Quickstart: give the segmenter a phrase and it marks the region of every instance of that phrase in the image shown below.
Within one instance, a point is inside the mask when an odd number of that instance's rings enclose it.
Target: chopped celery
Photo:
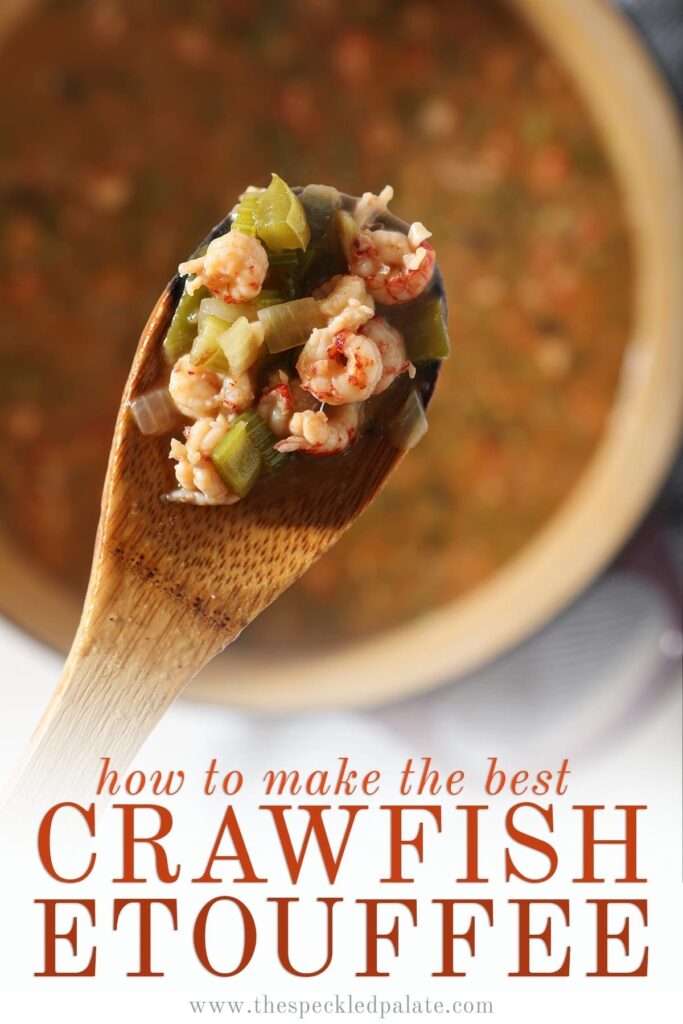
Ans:
[[[450,345],[443,303],[439,297],[415,304],[409,303],[403,306],[391,307],[390,318],[404,334],[407,351],[410,360],[415,363],[436,359],[443,360],[450,356]]]
[[[261,416],[254,410],[250,410],[237,417],[230,430],[216,446],[211,454],[212,461],[222,478],[231,490],[240,497],[244,497],[251,489],[263,472],[273,472],[284,464],[287,457],[275,450],[276,439]]]
[[[206,360],[201,366],[202,369],[211,370],[223,374],[230,374],[231,370],[228,360],[221,348],[217,343],[216,346]]]
[[[303,344],[308,338],[314,328],[324,326],[327,320],[321,312],[317,300],[307,297],[278,305],[259,311],[258,316],[265,332],[265,342],[271,354],[279,353]]]
[[[298,198],[285,182],[277,175],[273,173],[270,185],[264,192],[258,195],[254,210],[254,221],[258,237],[275,253],[287,249],[306,249],[310,240],[310,231],[303,206]]]
[[[266,471],[270,473],[281,467],[287,461],[286,456],[274,449],[276,438],[263,419],[255,410],[248,410],[240,415],[235,422],[245,422],[249,439],[257,448],[262,459]]]
[[[322,280],[346,271],[346,262],[341,258],[333,256],[324,248],[312,244],[305,250],[285,250],[280,253],[269,253],[269,269],[267,283],[278,291],[281,301],[296,299],[310,291],[309,282],[318,283]]]
[[[269,266],[266,282],[269,288],[276,290],[280,297],[280,301],[286,301],[297,297],[300,292],[299,257],[307,254],[301,250],[288,249],[278,253],[268,252]]]
[[[237,420],[226,435],[221,440],[212,451],[210,459],[221,477],[234,494],[243,497],[250,491],[262,473],[263,465],[262,458],[256,445],[249,436],[247,425],[243,420]]]
[[[299,283],[304,281],[309,275],[313,267],[323,254],[318,248],[310,246],[307,250],[299,252],[299,258],[297,262],[296,272],[296,276]]]
[[[208,315],[204,319],[190,353],[190,360],[194,365],[224,373],[230,372],[230,367],[227,359],[218,341],[228,328],[225,320],[213,315]]]
[[[264,333],[263,328],[260,323],[250,323],[245,317],[241,317],[217,338],[217,342],[229,364],[230,372],[236,376],[240,376],[255,363],[259,356],[263,345]]]
[[[358,224],[350,212],[341,209],[335,211],[330,218],[328,230],[328,245],[332,252],[340,253],[347,261],[352,246],[359,233]]]
[[[257,233],[254,218],[254,213],[257,201],[262,193],[259,192],[247,192],[242,197],[235,211],[232,222],[232,227],[255,238]]]
[[[406,401],[399,410],[391,424],[390,439],[396,448],[403,451],[410,451],[420,442],[427,432],[428,424],[422,399],[415,389],[411,389]]]
[[[257,297],[244,305],[254,308],[254,317],[259,310],[278,304],[282,302],[282,297],[277,289],[262,289]]]
[[[230,324],[217,316],[209,315],[204,318],[198,335],[192,347],[190,358],[193,364],[222,373],[238,376],[245,372],[257,359],[263,344],[263,329],[259,322],[250,322],[242,315]]]
[[[269,267],[275,269],[289,271],[293,271],[298,267],[300,250],[294,249],[285,249],[268,253]]]
[[[320,248],[309,246],[308,250],[301,255],[298,271],[299,277],[297,283],[299,290],[305,294],[320,283],[338,274],[348,273],[347,261],[340,253],[334,254]]]
[[[209,294],[206,289],[201,288],[191,295],[184,290],[179,300],[163,343],[163,351],[167,362],[174,363],[183,355],[190,351],[192,344],[197,332],[196,318],[200,303],[204,297]]]

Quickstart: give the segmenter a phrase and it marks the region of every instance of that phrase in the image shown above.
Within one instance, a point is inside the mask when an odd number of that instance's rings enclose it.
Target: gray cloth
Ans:
[[[643,36],[656,58],[679,101],[683,106],[683,0],[613,0],[614,5],[623,10]]]

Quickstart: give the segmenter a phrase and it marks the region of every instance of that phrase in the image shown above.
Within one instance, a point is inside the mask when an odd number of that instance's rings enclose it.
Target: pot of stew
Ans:
[[[178,4],[173,0],[40,0],[5,4],[0,15],[0,89],[9,100],[0,108],[0,258],[2,262],[0,506],[0,609],[27,631],[61,651],[69,647],[86,584],[112,427],[130,359],[147,312],[178,259],[226,211],[244,180],[264,185],[275,168],[290,182],[333,182],[351,194],[393,182],[402,218],[417,210],[433,232],[449,297],[449,329],[455,348],[430,410],[430,432],[371,508],[337,545],[192,683],[189,696],[269,709],[357,705],[394,699],[449,681],[518,642],[570,602],[618,552],[647,510],[669,466],[680,435],[683,313],[683,161],[676,101],[635,4],[625,13],[595,0],[372,0]]]

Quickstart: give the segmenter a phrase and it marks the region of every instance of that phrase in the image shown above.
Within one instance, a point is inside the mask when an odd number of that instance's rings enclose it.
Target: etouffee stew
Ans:
[[[367,191],[360,199],[341,195],[334,186],[310,185],[294,191],[275,173],[268,188],[248,187],[232,212],[194,256],[178,267],[180,290],[162,346],[168,372],[155,388],[130,401],[130,412],[143,435],[164,435],[177,430],[180,415],[188,424],[169,444],[178,486],[164,495],[165,501],[203,505],[230,505],[247,496],[259,481],[286,467],[289,455],[330,456],[345,453],[369,425],[383,430],[389,443],[406,452],[421,440],[428,428],[420,391],[414,387],[393,415],[379,410],[374,400],[404,374],[415,379],[418,364],[438,364],[450,354],[445,305],[430,232],[420,221],[399,227],[387,210],[394,190],[387,185],[378,196]]]

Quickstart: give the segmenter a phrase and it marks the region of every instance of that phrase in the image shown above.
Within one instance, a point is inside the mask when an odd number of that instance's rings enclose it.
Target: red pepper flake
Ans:
[[[329,359],[336,362],[340,365],[345,367],[348,363],[348,359],[343,350],[345,344],[347,339],[352,332],[346,329],[339,332],[335,337],[331,346],[328,348],[327,353]]]

